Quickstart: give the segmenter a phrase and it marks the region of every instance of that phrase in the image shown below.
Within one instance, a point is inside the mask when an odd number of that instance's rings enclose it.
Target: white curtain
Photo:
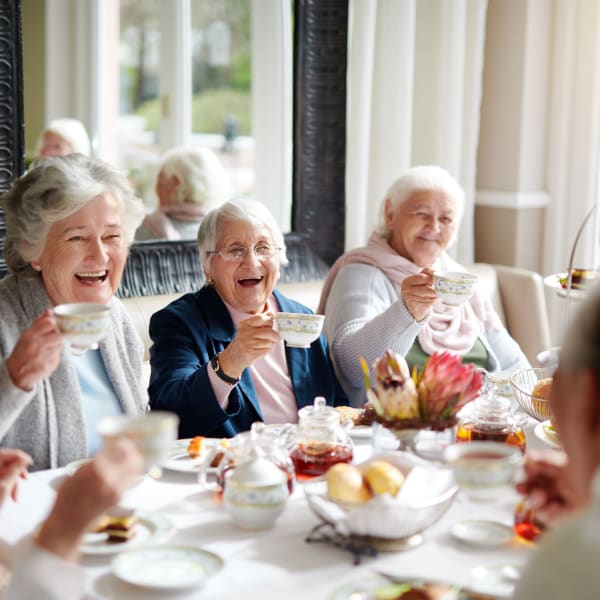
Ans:
[[[346,248],[350,249],[364,244],[377,222],[379,205],[389,185],[407,168],[419,164],[437,164],[447,169],[462,184],[466,194],[465,214],[460,234],[452,253],[462,263],[472,263],[474,254],[473,213],[476,161],[487,0],[350,0],[347,162],[346,189],[347,214],[346,221]]]

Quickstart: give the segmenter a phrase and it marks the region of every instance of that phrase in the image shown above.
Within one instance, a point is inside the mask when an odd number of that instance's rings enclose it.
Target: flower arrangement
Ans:
[[[427,428],[439,430],[452,426],[456,423],[456,415],[463,406],[476,398],[483,384],[483,375],[471,364],[462,364],[460,356],[446,352],[432,354],[419,374],[415,368],[411,373],[405,358],[387,349],[384,356],[373,363],[374,387],[372,386],[368,365],[361,356],[361,363],[365,377],[368,401],[373,405],[376,413],[375,420],[393,429],[420,429]]]

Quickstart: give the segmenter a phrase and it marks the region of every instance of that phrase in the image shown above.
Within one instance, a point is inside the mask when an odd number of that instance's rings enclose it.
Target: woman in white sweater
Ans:
[[[433,352],[449,351],[463,356],[463,362],[472,362],[490,371],[530,366],[527,359],[503,326],[490,301],[476,290],[470,301],[459,307],[445,306],[434,289],[434,271],[462,271],[466,270],[450,258],[445,251],[455,238],[463,214],[464,195],[460,185],[444,170],[435,166],[418,166],[410,169],[392,184],[382,201],[379,227],[371,236],[366,246],[346,253],[333,266],[325,282],[318,312],[326,314],[324,329],[338,378],[354,406],[361,406],[366,401],[364,379],[359,360],[363,356],[370,365],[389,348],[405,356],[409,365],[420,369]]]

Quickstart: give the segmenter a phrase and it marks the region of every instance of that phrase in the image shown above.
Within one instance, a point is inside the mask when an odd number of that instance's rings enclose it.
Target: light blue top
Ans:
[[[82,393],[83,409],[85,420],[88,445],[88,455],[92,456],[102,448],[102,440],[97,430],[99,421],[104,417],[123,413],[123,410],[109,378],[99,350],[88,350],[81,355],[73,357]]]

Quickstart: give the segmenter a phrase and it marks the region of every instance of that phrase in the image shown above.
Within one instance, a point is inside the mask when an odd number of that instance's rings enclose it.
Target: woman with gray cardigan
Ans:
[[[0,446],[18,448],[32,456],[34,470],[58,467],[94,454],[101,446],[96,424],[104,416],[121,413],[140,413],[146,411],[147,395],[142,382],[142,344],[121,303],[114,296],[121,279],[130,244],[143,215],[143,204],[134,194],[125,176],[108,164],[77,154],[41,159],[1,198],[6,224],[4,255],[10,273],[0,281]],[[60,304],[82,302],[107,304],[111,309],[111,327],[97,350],[91,349],[78,357],[63,340],[52,308]]]

